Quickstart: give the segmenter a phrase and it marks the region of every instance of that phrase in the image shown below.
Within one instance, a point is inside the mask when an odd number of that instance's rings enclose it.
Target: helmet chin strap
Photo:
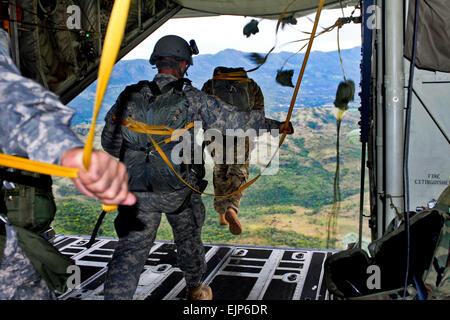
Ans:
[[[176,70],[182,79],[184,77],[184,75],[188,76],[188,73],[187,72],[190,66],[191,65],[187,63],[187,60],[185,66],[185,71],[183,72],[181,71],[180,64],[181,60],[177,65],[176,69],[174,70]]]
[[[187,72],[190,66],[191,65],[187,64],[186,65],[185,75],[188,76],[188,72]]]

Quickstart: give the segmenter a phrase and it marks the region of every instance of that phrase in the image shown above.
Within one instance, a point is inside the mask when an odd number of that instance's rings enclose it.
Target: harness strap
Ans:
[[[49,175],[64,177],[73,178],[77,178],[78,174],[78,169],[74,168],[65,167],[58,165],[50,164],[36,161],[20,157],[0,153],[0,165],[2,166],[28,171]]]
[[[121,123],[128,129],[135,132],[154,135],[169,135],[170,137],[162,141],[158,144],[164,143],[168,143],[172,141],[177,139],[190,129],[194,127],[194,122],[190,123],[183,128],[179,129],[173,129],[169,127],[161,125],[149,125],[142,122],[136,121],[129,117],[125,120],[121,120]],[[113,120],[115,121],[119,121],[114,115]]]
[[[212,80],[234,80],[240,82],[250,82],[251,80],[247,77],[247,73],[244,71],[234,71],[236,72],[222,73],[220,72],[213,76]]]

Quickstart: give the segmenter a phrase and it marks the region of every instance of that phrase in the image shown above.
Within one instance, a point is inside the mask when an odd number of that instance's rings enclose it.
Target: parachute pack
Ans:
[[[0,180],[3,184],[1,193],[2,195],[3,209],[0,213],[6,214],[10,223],[13,225],[25,228],[28,230],[41,234],[48,230],[56,212],[56,208],[53,195],[51,189],[52,181],[50,176],[25,171],[9,170],[0,167]]]
[[[6,215],[9,223],[14,227],[17,232],[20,246],[25,252],[30,261],[36,270],[52,289],[62,293],[67,289],[66,284],[68,275],[66,272],[68,266],[74,264],[72,260],[58,252],[43,236],[44,232],[48,230],[55,216],[56,211],[56,207],[51,188],[52,186],[52,180],[50,176],[25,171],[21,171],[10,169],[0,168],[0,180],[1,184],[0,201],[0,214]],[[0,222],[0,264],[2,257],[6,239],[6,234],[3,222]]]
[[[159,92],[153,92],[155,99],[147,113],[147,124],[153,126],[161,125],[173,129],[183,129],[187,123],[187,117],[188,103],[182,89],[183,81],[176,81],[169,84]],[[151,186],[154,191],[169,192],[184,188],[184,184],[165,163],[160,154],[153,148],[147,155],[145,167],[146,179],[146,185]],[[161,148],[166,155],[171,155],[173,148],[178,142],[173,141],[161,144],[165,138],[164,136],[155,136],[156,143],[160,144]],[[181,177],[186,180],[188,174],[187,165],[172,163],[175,169]]]
[[[144,125],[148,128],[155,128],[161,131],[168,130],[169,139],[163,135],[155,135],[154,140],[166,155],[171,155],[174,147],[178,142],[170,140],[171,131],[179,129],[185,129],[187,122],[188,102],[184,94],[182,89],[185,82],[191,83],[188,79],[179,79],[168,84],[161,89],[153,82],[139,83],[142,85],[147,85],[151,90],[153,95],[149,104],[145,101],[142,95],[131,93],[128,105],[123,116],[123,123],[122,132],[125,148],[145,153],[145,163],[142,164],[142,172],[146,172],[143,177],[147,191],[160,192],[172,192],[183,188],[186,186],[169,167],[150,141],[148,135],[143,133],[145,128],[141,128],[137,125],[136,128],[130,127],[130,123]],[[185,181],[189,173],[188,165],[182,163],[180,164],[173,164],[174,169]],[[180,154],[180,158],[184,155]]]
[[[213,72],[212,87],[212,94],[229,104],[236,106],[239,111],[243,111],[250,112],[250,100],[248,90],[248,82],[250,82],[246,72],[243,68],[236,68],[216,67]]]

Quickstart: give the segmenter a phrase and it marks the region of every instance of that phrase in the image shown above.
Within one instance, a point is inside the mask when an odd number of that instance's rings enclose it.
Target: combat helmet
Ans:
[[[158,58],[163,57],[174,57],[180,60],[186,60],[189,65],[193,65],[192,54],[198,54],[198,50],[194,40],[191,40],[189,44],[182,38],[178,36],[174,35],[167,35],[158,40],[155,46],[152,54],[150,58],[150,64],[155,65]]]

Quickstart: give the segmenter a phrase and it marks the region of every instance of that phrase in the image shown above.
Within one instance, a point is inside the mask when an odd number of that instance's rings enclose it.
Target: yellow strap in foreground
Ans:
[[[287,126],[292,114],[294,106],[303,76],[310,53],[315,36],[319,21],[321,12],[324,5],[324,0],[320,0],[313,27],[311,34],[311,36],[303,62],[294,91],[293,97],[292,97],[286,120],[285,126]],[[285,138],[286,134],[283,134],[282,139],[281,137],[279,146],[280,148]]]
[[[0,153],[0,165],[3,166],[43,174],[57,176],[61,177],[76,178],[78,175],[78,169],[60,166],[36,161],[15,156],[3,154]]]
[[[130,0],[115,0],[106,32],[98,74],[98,81],[91,126],[84,149],[83,158],[83,163],[86,170],[90,167],[93,145],[95,134],[95,128],[98,115],[107,85],[120,48],[126,24],[130,4]],[[109,206],[103,205],[103,211],[112,211],[117,209],[117,206]]]
[[[116,0],[111,13],[105,37],[99,69],[98,76],[98,81],[91,126],[84,149],[83,162],[85,169],[89,169],[95,134],[95,129],[97,118],[108,82],[119,51],[123,36],[128,15],[130,0]]]

